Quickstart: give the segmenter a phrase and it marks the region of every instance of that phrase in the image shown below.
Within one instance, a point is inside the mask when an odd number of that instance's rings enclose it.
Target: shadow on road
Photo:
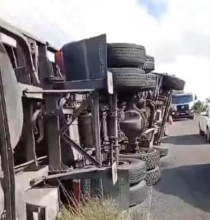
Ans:
[[[206,212],[210,212],[210,164],[204,164],[200,165],[183,166],[175,168],[168,169],[162,170],[162,176],[161,180],[158,185],[155,186],[155,189],[162,193],[172,195],[178,197],[187,203]]]
[[[201,137],[200,135],[196,134],[188,134],[190,135],[185,135],[171,136],[167,137],[162,140],[162,143],[168,143],[176,145],[195,145],[206,144],[210,144],[206,142],[205,137]]]
[[[189,121],[189,119],[185,118],[176,118],[178,119],[173,119],[173,122],[185,121]]]

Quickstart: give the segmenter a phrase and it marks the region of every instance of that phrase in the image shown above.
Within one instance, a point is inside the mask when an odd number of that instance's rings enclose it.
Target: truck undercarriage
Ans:
[[[59,200],[58,191],[62,191],[60,185],[66,186],[67,190],[73,191],[73,186],[79,179],[82,192],[87,185],[82,183],[91,179],[91,185],[88,192],[91,196],[113,197],[122,208],[126,209],[134,204],[127,198],[131,196],[132,184],[137,184],[144,180],[143,176],[152,169],[156,169],[159,159],[159,153],[156,149],[162,150],[160,144],[163,136],[171,101],[172,90],[183,90],[185,82],[177,77],[154,72],[154,58],[147,56],[143,46],[131,44],[107,44],[106,35],[102,35],[80,41],[66,44],[59,51],[47,43],[0,20],[0,32],[14,39],[16,43],[15,47],[0,41],[0,116],[1,136],[2,186],[1,211],[6,220],[25,219],[33,219],[33,213],[37,213],[40,219],[55,219],[57,212],[50,218],[48,207],[39,203],[32,199],[34,193],[38,194],[40,188],[45,195],[50,189],[44,185],[50,185]],[[142,166],[142,176],[138,174],[135,178],[131,176],[131,170],[133,166],[138,167]],[[54,53],[54,61],[49,61],[48,52]],[[152,180],[145,178],[147,184],[156,184]],[[155,158],[152,165],[147,158]]]

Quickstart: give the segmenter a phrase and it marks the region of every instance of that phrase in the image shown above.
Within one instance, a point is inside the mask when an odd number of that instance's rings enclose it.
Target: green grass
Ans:
[[[98,198],[93,198],[95,199],[89,199],[76,205],[74,209],[71,205],[70,208],[67,208],[62,205],[61,207],[61,211],[60,216],[57,220],[128,220],[129,218],[120,210],[118,208],[112,201],[104,201]]]

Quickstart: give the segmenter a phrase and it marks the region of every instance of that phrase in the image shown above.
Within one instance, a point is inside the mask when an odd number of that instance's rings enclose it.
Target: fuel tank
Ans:
[[[89,148],[93,147],[94,143],[93,134],[93,130],[92,117],[91,113],[83,113],[78,119],[78,123],[80,139],[81,143],[84,148]]]
[[[130,143],[134,143],[137,137],[139,137],[144,127],[144,119],[141,114],[141,113],[134,109],[133,110],[129,110],[124,113],[125,117],[124,116],[124,120],[122,120],[120,124],[120,128],[125,134],[129,140]]]

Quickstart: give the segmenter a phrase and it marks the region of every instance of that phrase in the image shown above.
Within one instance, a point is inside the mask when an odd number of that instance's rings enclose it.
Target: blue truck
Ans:
[[[173,119],[185,118],[190,119],[194,119],[194,113],[193,106],[196,100],[197,100],[197,96],[192,93],[178,92],[179,93],[175,93],[172,95],[171,110],[171,114]]]

